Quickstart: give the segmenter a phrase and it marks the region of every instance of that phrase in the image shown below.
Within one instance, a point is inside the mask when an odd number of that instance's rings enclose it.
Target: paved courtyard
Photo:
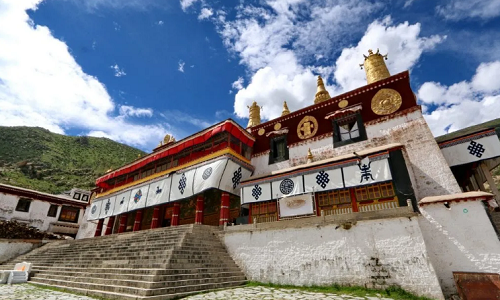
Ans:
[[[229,299],[246,300],[314,300],[318,299],[327,300],[395,300],[391,298],[373,297],[368,296],[364,297],[360,297],[337,294],[315,293],[289,289],[278,289],[263,287],[244,287],[196,295],[185,298],[187,300],[225,300]],[[28,284],[18,284],[16,285],[0,285],[0,299],[3,300],[90,300],[95,300],[94,298],[38,288]]]

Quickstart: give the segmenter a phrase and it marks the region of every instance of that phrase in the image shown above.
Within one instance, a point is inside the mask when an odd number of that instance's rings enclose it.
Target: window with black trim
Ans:
[[[78,208],[73,207],[69,206],[62,206],[61,211],[59,218],[59,221],[77,223],[78,221],[80,209]]]
[[[287,144],[287,139],[286,135],[281,135],[283,136],[278,136],[271,139],[270,145],[269,164],[277,163],[278,162],[285,161],[289,159],[289,152]]]
[[[365,140],[367,139],[366,132],[362,118],[360,113],[356,112],[351,114],[340,117],[333,120],[334,140],[334,146],[337,147]]]
[[[76,192],[75,192],[73,196],[73,199],[80,200],[80,198],[81,194]]]
[[[57,215],[58,205],[52,204],[51,204],[48,211],[47,216],[50,217],[56,217]]]
[[[30,206],[32,200],[28,198],[20,198],[18,202],[15,210],[17,211],[24,212],[29,212]]]
[[[89,196],[84,194],[83,196],[82,194],[82,199],[80,200],[87,202],[88,202],[89,198],[88,200]]]

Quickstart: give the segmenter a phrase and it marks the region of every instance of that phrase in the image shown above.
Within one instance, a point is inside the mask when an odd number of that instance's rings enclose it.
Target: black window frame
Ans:
[[[49,209],[47,213],[47,217],[57,217],[57,213],[58,211],[59,205],[54,204],[50,204],[50,205]]]
[[[88,202],[89,200],[89,196],[86,194],[82,194],[81,199],[81,201]]]
[[[359,133],[359,137],[358,137],[343,141],[341,140],[340,131],[340,127],[339,122],[340,123],[348,117],[344,117],[332,120],[332,125],[334,133],[333,138],[334,148],[337,148],[346,145],[362,141],[367,140],[367,136],[365,127],[360,112],[356,112],[355,116],[358,127]],[[350,114],[349,117],[353,117]]]
[[[81,193],[77,192],[75,192],[73,196],[73,199],[78,200],[80,200],[81,196]]]
[[[74,223],[78,223],[78,221],[80,213],[80,208],[75,207],[71,206],[67,206],[63,205],[61,208],[61,210],[59,216],[58,221],[63,222]],[[63,210],[66,209],[73,210],[76,212],[76,216],[75,220],[67,221],[69,220],[62,220],[61,218],[63,214]]]
[[[269,165],[280,162],[289,160],[289,152],[287,140],[287,136],[285,133],[284,135],[276,136],[271,138],[270,141],[270,146],[269,161]],[[275,154],[275,147],[278,145],[276,144],[282,142],[285,144],[285,154],[283,158],[276,157]]]
[[[24,198],[23,197],[19,198],[15,211],[24,212],[29,212],[29,211],[31,205],[32,199],[28,198]]]

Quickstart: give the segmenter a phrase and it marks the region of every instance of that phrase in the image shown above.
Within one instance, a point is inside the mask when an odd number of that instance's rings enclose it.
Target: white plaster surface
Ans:
[[[90,214],[90,207],[92,206],[88,206],[85,210],[85,211],[81,219],[79,229],[75,239],[79,239],[88,238],[94,237],[95,231],[97,227],[98,220],[94,220],[90,221],[86,219],[88,219],[88,214]],[[103,225],[103,233],[105,229]],[[105,221],[106,223],[107,221],[108,217]]]
[[[435,268],[445,295],[449,296],[457,293],[452,272],[456,271],[475,272],[500,273],[500,242],[487,215],[482,203],[478,201],[470,201],[466,202],[450,202],[450,211],[441,203],[430,204],[421,207],[422,217],[419,217],[419,221],[431,261]]]
[[[223,238],[229,253],[245,273],[249,280],[269,283],[297,285],[301,286],[338,284],[363,286],[379,288],[395,285],[419,295],[423,295],[436,299],[443,299],[436,274],[427,256],[427,252],[418,222],[415,218],[394,218],[382,220],[360,221],[347,230],[335,224],[323,226],[305,226],[301,228],[290,228],[232,232],[226,232]]]
[[[36,244],[20,240],[14,240],[0,239],[0,264],[20,255],[21,255],[30,251],[36,246]]]

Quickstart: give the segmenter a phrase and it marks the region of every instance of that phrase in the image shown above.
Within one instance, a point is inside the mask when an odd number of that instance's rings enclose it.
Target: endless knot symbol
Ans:
[[[97,210],[97,205],[93,205],[92,209],[91,210],[91,214],[95,214]]]
[[[358,165],[359,168],[361,172],[361,179],[360,183],[364,182],[362,181],[364,180],[369,181],[369,179],[374,180],[374,179],[371,173],[371,163],[370,161],[368,165],[364,164],[363,165],[359,164]]]
[[[257,185],[256,184],[252,190],[252,195],[257,201],[258,199],[262,194],[262,188]]]
[[[159,188],[161,187],[157,186],[156,193],[156,194],[160,194],[162,191],[163,190]]]
[[[106,204],[105,207],[105,214],[107,214],[110,208],[110,203],[111,205],[110,199],[108,199]]]
[[[242,170],[240,166],[238,169],[239,170],[234,171],[232,179],[233,187],[233,189],[237,189],[235,188],[239,185],[242,178]]]
[[[291,193],[293,191],[294,187],[294,182],[290,179],[286,178],[288,179],[284,179],[280,184],[280,189],[281,193],[287,195]]]
[[[181,193],[182,194],[183,194],[186,187],[187,178],[186,178],[185,174],[182,174],[182,175],[179,181],[179,185],[178,188]]]
[[[142,196],[142,192],[140,189],[134,196],[134,202],[137,203],[139,202]]]
[[[470,144],[467,149],[469,150],[469,152],[471,155],[475,155],[476,157],[481,158],[486,149],[483,146],[483,145],[474,141],[471,141]]]
[[[329,174],[324,171],[320,171],[316,177],[316,183],[322,187],[324,189],[330,181],[329,176]]]
[[[202,177],[205,181],[206,180],[211,176],[212,172],[212,168],[210,167],[209,167],[205,169],[202,175]]]

